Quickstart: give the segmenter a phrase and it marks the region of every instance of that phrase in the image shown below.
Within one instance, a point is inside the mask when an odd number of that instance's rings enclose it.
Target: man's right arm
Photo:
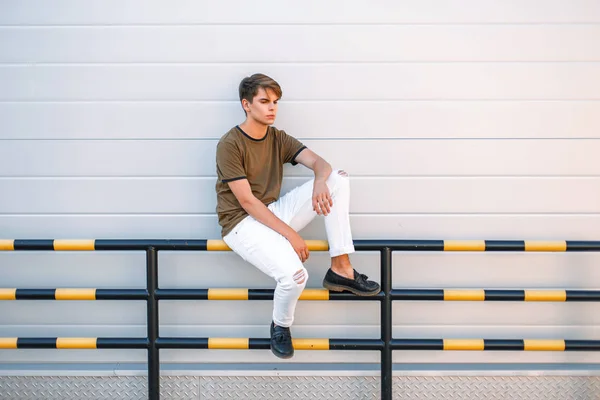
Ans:
[[[259,222],[282,235],[289,241],[303,263],[309,256],[309,251],[307,245],[298,233],[274,214],[258,199],[253,194],[250,185],[247,179],[239,179],[227,183],[240,204],[248,214]]]

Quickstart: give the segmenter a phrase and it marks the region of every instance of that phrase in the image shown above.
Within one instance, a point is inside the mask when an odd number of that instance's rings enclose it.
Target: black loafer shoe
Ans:
[[[323,282],[324,287],[332,291],[340,292],[345,290],[353,293],[359,296],[372,296],[378,294],[381,289],[379,284],[373,281],[369,281],[367,275],[361,274],[354,270],[354,279],[350,279],[336,274],[330,267],[325,276]]]
[[[291,335],[290,328],[282,327],[275,325],[273,321],[270,328],[270,348],[274,355],[280,358],[287,359],[293,357],[294,353]]]

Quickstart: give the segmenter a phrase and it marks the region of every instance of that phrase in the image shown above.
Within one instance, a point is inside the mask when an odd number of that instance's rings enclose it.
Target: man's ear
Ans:
[[[248,112],[250,111],[249,104],[250,104],[248,100],[246,99],[242,99],[242,106],[244,110],[244,111]]]

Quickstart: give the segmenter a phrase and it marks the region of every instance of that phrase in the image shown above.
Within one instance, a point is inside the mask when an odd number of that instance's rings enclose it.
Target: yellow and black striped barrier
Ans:
[[[432,350],[455,351],[600,351],[600,340],[571,340],[523,339],[392,339],[391,346],[393,350]]]
[[[161,300],[273,300],[274,289],[220,288],[210,288],[208,289],[158,289],[156,292],[156,297]],[[373,296],[357,296],[348,292],[331,292],[326,289],[305,289],[300,296],[300,300],[325,301],[335,300],[346,301],[376,300],[384,297],[383,293]]]
[[[528,339],[391,339],[391,350],[472,351],[600,351],[600,340]],[[148,347],[148,338],[20,338],[2,337],[0,341],[0,349],[108,349],[137,348],[144,349]],[[156,339],[156,347],[161,348],[194,349],[224,349],[237,350],[270,349],[270,338],[192,338],[164,337]],[[370,351],[381,350],[384,345],[383,341],[376,339],[344,339],[298,338],[293,340],[293,345],[296,350],[363,350]]]
[[[504,251],[517,252],[555,252],[578,251],[600,251],[600,242],[596,241],[568,241],[564,240],[554,241],[510,240],[392,240],[390,241],[374,241],[373,245],[370,249],[368,241],[360,241],[363,250],[380,248],[376,245],[384,245],[394,251],[453,251],[476,252],[500,252]]]
[[[573,302],[591,302],[600,301],[600,291],[596,290],[511,290],[477,289],[392,289],[391,294],[392,300],[419,301],[527,301],[562,302],[566,301]],[[210,289],[158,289],[155,294],[159,299],[170,300],[273,300],[274,289],[214,288]],[[384,297],[383,293],[370,297],[364,297],[345,292],[331,292],[325,289],[305,289],[300,296],[300,300],[341,301],[355,301],[379,299]]]
[[[600,301],[600,292],[592,290],[523,290],[473,289],[392,289],[392,251],[530,252],[600,252],[600,241],[467,240],[356,240],[353,245],[357,251],[375,251],[380,253],[381,293],[376,296],[361,297],[348,293],[329,292],[323,289],[305,289],[300,300],[375,300],[380,302],[380,339],[293,339],[296,350],[372,350],[381,352],[381,398],[387,400],[392,399],[392,350],[455,350],[562,351],[600,351],[600,341],[589,340],[473,339],[393,339],[392,334],[392,300],[439,301],[557,301],[584,302]],[[159,349],[169,348],[178,349],[194,348],[203,349],[269,349],[269,338],[161,338],[158,334],[159,321],[158,300],[272,300],[273,289],[232,289],[220,288],[198,289],[158,289],[158,251],[231,251],[222,240],[80,240],[38,240],[0,239],[0,251],[144,251],[146,255],[146,289],[92,289],[78,288],[34,289],[0,288],[0,300],[145,300],[147,304],[147,338],[0,338],[0,349],[41,348],[71,349],[144,348],[148,353],[148,399],[160,400],[159,381],[160,374]],[[327,241],[307,240],[307,244],[310,251],[328,251],[329,247]]]
[[[600,351],[600,340],[558,340],[536,339],[392,339],[391,346],[393,350],[426,350],[449,351],[588,351]],[[263,338],[257,339],[249,338],[170,338],[158,338],[156,343],[159,348],[214,349],[269,349],[269,338]],[[292,339],[295,350],[381,350],[383,346],[383,341],[376,339]]]
[[[100,289],[78,288],[37,289],[0,288],[0,300],[148,300],[148,292],[144,289]]]
[[[93,349],[147,349],[149,345],[148,338],[15,338],[5,337],[0,339],[0,349]]]
[[[384,247],[396,251],[488,251],[541,252],[600,251],[600,241],[569,241],[565,240],[553,241],[508,240],[355,240],[354,245],[357,251],[377,251]],[[52,240],[34,240],[2,239],[0,243],[0,250],[9,251],[39,250],[52,251],[91,251],[114,250],[145,250],[152,248],[160,250],[230,251],[229,247],[221,240],[106,240],[96,239],[82,240],[78,239]],[[319,240],[306,240],[310,251],[325,251],[329,249],[327,241]]]
[[[417,301],[515,301],[538,302],[600,302],[600,291],[596,290],[512,290],[478,289],[392,289],[391,294],[392,300]],[[81,289],[75,288],[35,289],[0,288],[0,300],[147,300],[148,292],[143,289]],[[170,300],[273,300],[274,289],[210,288],[208,289],[159,289],[154,293],[157,299]],[[299,300],[318,301],[359,301],[380,299],[384,297],[383,293],[371,297],[357,296],[348,292],[331,292],[326,289],[304,289]]]
[[[392,300],[419,301],[515,301],[538,302],[595,302],[600,301],[600,291],[596,290],[511,290],[477,289],[392,289],[391,294]]]
[[[156,340],[156,344],[158,348],[186,349],[226,349],[239,350],[243,349],[250,350],[270,349],[270,338],[191,338],[169,337],[161,337]],[[383,342],[378,339],[331,339],[309,338],[293,338],[293,345],[295,350],[368,350],[373,351],[383,349]]]
[[[224,241],[220,240],[108,240],[92,239],[36,240],[0,239],[0,251],[95,251],[118,250],[146,250],[149,248],[153,248],[157,250],[184,250],[207,251],[231,251]],[[306,243],[311,251],[326,251],[329,249],[327,241],[319,240],[307,240]]]

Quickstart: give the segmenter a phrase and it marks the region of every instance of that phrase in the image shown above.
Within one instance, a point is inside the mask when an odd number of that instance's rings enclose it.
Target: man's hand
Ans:
[[[307,245],[301,236],[296,232],[292,230],[288,237],[286,237],[299,257],[302,263],[303,263],[308,259],[309,255],[309,250]]]
[[[329,189],[325,182],[320,180],[315,180],[314,184],[312,200],[313,209],[318,215],[322,215],[326,216],[330,213],[330,209],[333,205],[333,201],[330,194]]]

